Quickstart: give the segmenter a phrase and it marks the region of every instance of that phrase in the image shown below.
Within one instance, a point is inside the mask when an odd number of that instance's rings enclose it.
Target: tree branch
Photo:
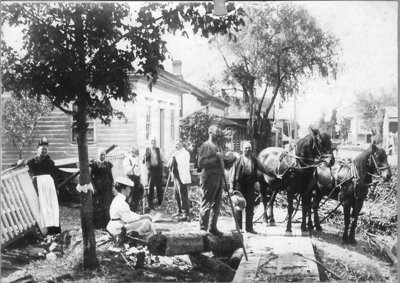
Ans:
[[[230,66],[229,65],[229,64],[219,45],[217,45],[217,49],[218,48],[220,52],[227,67],[229,69],[232,67]]]
[[[266,86],[261,99],[258,107],[258,113],[261,113],[262,105],[264,101],[269,85],[270,84],[266,84]]]
[[[68,115],[72,115],[74,113],[70,110],[68,110],[64,108],[59,105],[55,105],[59,110],[60,108],[60,110]]]

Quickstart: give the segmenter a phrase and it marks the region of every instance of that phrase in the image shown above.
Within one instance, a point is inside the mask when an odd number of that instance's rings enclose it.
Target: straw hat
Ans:
[[[238,191],[234,191],[231,197],[232,203],[234,207],[237,211],[241,211],[245,209],[246,205],[246,201],[242,194]]]
[[[115,179],[115,184],[118,183],[128,186],[134,187],[134,183],[133,181],[126,177],[118,177],[116,178]]]

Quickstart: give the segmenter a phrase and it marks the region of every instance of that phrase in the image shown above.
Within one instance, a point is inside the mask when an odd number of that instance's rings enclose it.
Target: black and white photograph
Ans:
[[[1,282],[314,282],[398,282],[398,67],[398,1],[214,1],[4,1],[0,2],[1,76],[1,179],[0,208]]]

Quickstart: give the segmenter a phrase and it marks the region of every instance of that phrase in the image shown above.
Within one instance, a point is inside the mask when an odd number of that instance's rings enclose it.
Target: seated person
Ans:
[[[130,194],[131,189],[134,187],[134,183],[129,179],[125,177],[118,177],[115,181],[115,188],[118,193],[114,198],[111,204],[110,209],[110,220],[107,226],[107,230],[113,235],[117,235],[121,233],[121,228],[125,226],[127,233],[135,231],[143,238],[148,241],[150,237],[157,233],[152,222],[152,218],[149,214],[141,215],[137,214],[130,210],[129,205],[126,201],[126,199]]]

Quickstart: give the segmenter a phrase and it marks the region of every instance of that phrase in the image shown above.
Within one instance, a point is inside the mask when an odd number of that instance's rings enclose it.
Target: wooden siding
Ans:
[[[144,150],[148,143],[145,138],[145,105],[152,105],[152,134],[156,136],[159,141],[159,117],[160,109],[165,109],[165,126],[164,137],[165,137],[163,153],[167,158],[174,148],[174,142],[170,138],[170,110],[175,108],[175,137],[179,137],[179,101],[180,97],[179,93],[163,86],[158,87],[154,86],[152,92],[150,92],[145,81],[141,80],[134,86],[138,96],[135,102],[130,102],[114,101],[113,104],[114,109],[121,111],[126,115],[121,119],[114,118],[109,126],[104,125],[98,120],[94,121],[94,142],[88,142],[89,158],[97,158],[97,152],[98,148],[106,148],[114,144],[119,145],[111,154],[121,154],[126,151],[129,151],[134,144],[139,146],[140,154],[144,154]],[[26,160],[36,155],[37,151],[37,141],[44,136],[49,140],[49,154],[53,160],[57,159],[78,157],[77,143],[72,142],[72,117],[63,113],[60,109],[55,109],[50,115],[39,120],[37,128],[35,140],[30,147],[24,147],[22,158]],[[10,142],[3,136],[2,143],[2,169],[10,168],[8,167],[17,161],[18,155]]]

